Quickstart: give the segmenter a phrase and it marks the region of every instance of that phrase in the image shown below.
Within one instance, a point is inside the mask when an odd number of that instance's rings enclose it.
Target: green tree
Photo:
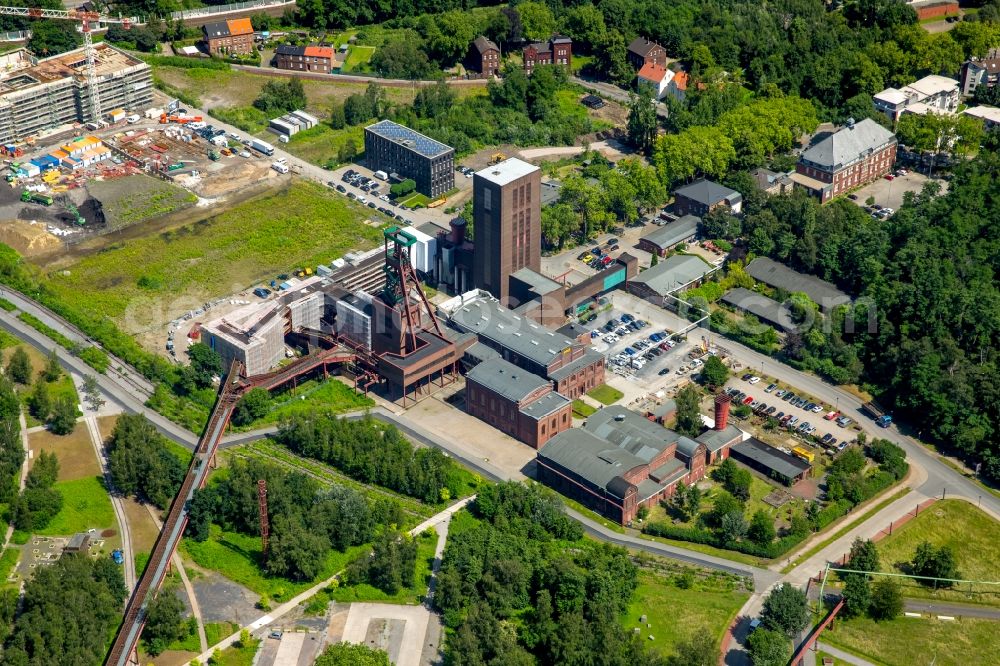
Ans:
[[[283,515],[278,515],[273,518],[270,544],[265,568],[270,575],[278,576],[297,581],[313,580],[321,571],[330,544],[325,536],[308,531],[298,518],[289,518]]]
[[[869,612],[872,618],[878,621],[893,619],[901,614],[904,606],[902,593],[899,585],[890,578],[882,578],[875,582],[872,588],[871,601],[869,608]]]
[[[623,86],[629,84],[635,77],[635,71],[628,61],[626,41],[621,33],[616,30],[609,30],[603,43],[600,43],[596,54],[598,69],[603,72],[612,82]]]
[[[233,424],[237,426],[245,426],[267,415],[271,405],[270,393],[265,389],[257,387],[252,389],[243,395],[235,407],[232,418]]]
[[[366,646],[347,643],[339,643],[328,646],[316,659],[313,666],[390,666],[390,661],[388,655],[385,651],[373,649]]]
[[[929,541],[922,541],[918,546],[911,564],[911,570],[914,575],[930,578],[951,579],[958,579],[960,575],[952,547],[946,544],[936,549]],[[921,580],[921,584],[937,587],[949,587],[954,584],[948,581]]]
[[[655,168],[648,166],[638,159],[634,158],[624,158],[615,165],[617,170],[624,174],[634,189],[637,207],[642,210],[651,210],[661,205],[667,198],[665,187],[659,179]]]
[[[223,370],[222,359],[218,352],[210,348],[207,344],[200,342],[190,346],[187,351],[193,380],[198,387],[206,387],[211,385],[214,377],[222,375]]]
[[[876,545],[869,539],[863,540],[859,537],[853,541],[848,558],[843,568],[857,571],[870,572],[877,572],[880,568],[879,554]]]
[[[702,380],[709,386],[721,387],[724,386],[729,377],[729,369],[716,355],[710,355],[705,362],[702,368],[701,375]]]
[[[805,593],[789,583],[783,583],[772,590],[764,602],[761,616],[763,624],[767,629],[780,632],[789,637],[797,636],[809,622],[809,612]]]
[[[607,38],[607,31],[603,15],[592,3],[586,3],[566,8],[561,16],[562,32],[574,40],[574,51],[579,43],[581,51],[587,53],[596,51]]]
[[[68,21],[54,20],[36,20],[31,23],[31,29],[32,35],[27,44],[28,48],[34,53],[42,57],[53,56],[77,48],[81,43],[81,37],[76,28],[76,24]]]
[[[54,382],[62,376],[62,370],[56,350],[53,348],[47,356],[46,359],[46,363],[42,373],[45,380],[49,382]]]
[[[774,539],[776,533],[773,520],[764,510],[760,509],[753,514],[747,533],[750,540],[760,545],[765,546],[771,543]]]
[[[555,17],[548,5],[542,3],[529,1],[519,3],[516,7],[521,23],[524,35],[527,39],[535,41],[547,40],[555,33],[556,25]]]
[[[29,410],[31,415],[38,420],[44,422],[48,417],[52,409],[52,403],[47,383],[41,374],[36,380],[29,398]]]
[[[541,208],[541,233],[546,244],[551,247],[562,248],[566,240],[579,230],[579,218],[571,206],[562,202]]]
[[[10,359],[7,366],[6,371],[7,376],[13,381],[26,386],[31,383],[32,369],[29,357],[22,346],[18,346],[15,350]]]
[[[861,616],[867,614],[872,603],[872,591],[868,577],[863,574],[843,574],[845,583],[842,594],[844,602],[844,607],[842,613],[845,618]]]
[[[253,103],[255,107],[268,114],[279,114],[305,108],[307,100],[301,79],[295,78],[290,78],[284,81],[272,80],[266,82],[261,92]]]
[[[651,98],[643,96],[632,96],[629,106],[629,114],[627,124],[627,134],[629,142],[641,152],[648,154],[652,149],[656,139],[657,129],[655,102]]]
[[[340,101],[336,101],[331,108],[330,119],[329,121],[332,128],[336,130],[343,129],[347,124],[345,112],[344,103]]]
[[[742,514],[743,508],[743,504],[736,498],[727,491],[722,490],[715,494],[711,512],[707,515],[708,523],[716,527],[721,527],[724,518],[728,515],[736,513]]]
[[[77,419],[80,415],[75,401],[70,396],[59,396],[54,401],[52,405],[52,411],[47,422],[50,431],[58,435],[67,435],[72,433],[76,425]]]
[[[724,543],[734,543],[739,541],[747,534],[748,525],[741,509],[727,513],[722,518],[719,529],[719,534]]]
[[[101,397],[101,393],[97,378],[93,375],[85,375],[82,388],[84,393],[84,399],[94,411],[98,410],[105,404],[105,400]]]
[[[171,642],[182,639],[187,633],[189,628],[183,617],[184,606],[180,599],[169,585],[159,591],[147,607],[146,614],[146,622],[143,631],[143,635],[149,654],[156,656],[163,652]]]
[[[690,437],[694,437],[700,434],[704,428],[699,408],[700,394],[697,388],[689,384],[680,390],[675,399],[677,408],[675,428],[679,433]]]
[[[388,78],[415,79],[431,78],[436,72],[423,47],[422,39],[414,38],[393,38],[375,52],[370,62],[371,67],[382,76]]]
[[[764,628],[759,628],[751,633],[747,640],[747,650],[753,666],[785,666],[790,656],[788,639],[781,633]]]
[[[718,651],[712,630],[708,627],[704,627],[693,632],[686,638],[677,643],[674,654],[670,655],[666,661],[666,666],[716,666],[718,662]]]

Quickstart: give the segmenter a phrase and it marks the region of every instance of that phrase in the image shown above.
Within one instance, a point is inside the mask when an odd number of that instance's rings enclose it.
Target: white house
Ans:
[[[661,65],[651,61],[645,64],[637,73],[638,81],[637,86],[640,92],[645,91],[656,100],[662,99],[667,93],[668,87],[674,76],[674,72]]]
[[[888,88],[873,96],[875,107],[895,123],[905,110],[920,113],[934,112],[939,113],[953,113],[957,111],[960,97],[958,80],[936,75],[930,75],[900,89]]]

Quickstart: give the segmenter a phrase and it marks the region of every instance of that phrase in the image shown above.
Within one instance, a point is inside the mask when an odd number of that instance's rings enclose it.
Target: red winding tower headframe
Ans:
[[[400,305],[402,312],[402,338],[408,341],[406,352],[414,351],[417,347],[416,335],[421,326],[419,309],[421,305],[426,313],[436,333],[440,336],[445,337],[442,328],[423,290],[410,259],[410,249],[418,240],[400,227],[393,226],[384,230],[385,264],[383,268],[386,278],[383,299],[392,306]],[[414,302],[413,292],[417,293],[417,302]]]
[[[262,479],[257,481],[258,490],[258,494],[260,521],[260,528],[262,543],[262,551],[265,557],[267,556],[269,547],[269,528],[266,480]]]

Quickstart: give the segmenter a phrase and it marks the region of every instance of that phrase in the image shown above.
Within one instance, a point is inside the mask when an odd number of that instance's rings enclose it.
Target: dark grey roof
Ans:
[[[202,26],[204,34],[209,38],[218,38],[230,36],[229,28],[226,22],[214,22],[212,23],[208,23]]]
[[[653,42],[643,37],[636,37],[628,46],[628,51],[636,54],[642,57],[646,57],[653,49],[659,46],[656,42]]]
[[[641,239],[652,243],[661,248],[669,248],[696,235],[701,219],[693,215],[685,215],[680,218],[655,229],[644,235]]]
[[[703,443],[684,436],[680,436],[677,443],[677,452],[685,456],[690,459],[696,454],[698,449]]]
[[[603,354],[589,347],[581,357],[569,363],[564,366],[549,373],[549,378],[555,381],[559,381],[582,369],[591,365],[603,359]]]
[[[423,156],[431,158],[454,151],[454,149],[444,144],[400,124],[388,120],[384,120],[366,127],[364,130],[402,145]]]
[[[657,265],[639,273],[632,281],[633,283],[644,284],[658,294],[663,296],[673,292],[687,284],[702,277],[714,269],[702,259],[696,255],[675,254],[661,261]]]
[[[481,55],[487,51],[492,50],[499,51],[498,46],[493,42],[484,36],[479,36],[472,43],[473,46]]]
[[[539,419],[551,414],[563,408],[572,402],[562,395],[553,391],[545,395],[526,406],[521,408],[521,412],[535,419]]]
[[[744,432],[734,425],[729,425],[722,431],[711,429],[703,433],[696,438],[698,442],[704,444],[709,451],[714,452],[718,451],[738,438],[742,439]]]
[[[803,292],[814,302],[824,310],[828,310],[851,301],[850,297],[831,283],[814,276],[801,273],[767,257],[757,257],[747,265],[746,272],[756,280],[790,293]]]
[[[560,35],[553,35],[550,41],[553,43],[572,43],[571,37]]]
[[[791,318],[790,310],[784,308],[783,304],[762,294],[738,286],[726,293],[722,298],[722,302],[754,315],[763,321],[790,330],[796,325]]]
[[[499,352],[492,348],[482,343],[477,341],[465,352],[465,356],[471,363],[476,364],[492,359],[498,359],[502,358]],[[446,333],[454,329],[444,328]],[[460,334],[461,335],[471,335],[469,334]],[[456,330],[455,334],[459,334]]]
[[[589,334],[590,329],[576,321],[571,321],[571,322],[557,329],[557,333],[564,335],[569,338],[575,339],[584,334]]]
[[[651,410],[654,417],[661,418],[669,414],[675,413],[677,408],[676,403],[672,398],[664,401]]]
[[[276,55],[300,56],[304,56],[306,47],[304,46],[297,46],[282,44],[277,47],[275,51]]]
[[[557,181],[547,181],[541,183],[540,192],[540,205],[543,207],[557,203],[561,194],[562,184]]]
[[[454,312],[451,317],[451,322],[460,329],[475,333],[520,356],[547,367],[558,355],[574,344],[569,338],[550,330],[523,316],[518,315],[503,307],[494,299],[477,299],[466,304]]]
[[[738,460],[742,458],[752,461],[767,468],[788,479],[794,478],[811,468],[808,463],[794,456],[785,453],[754,438],[751,438],[736,445],[731,448],[731,455]]]
[[[709,180],[702,179],[675,190],[675,196],[681,196],[707,206],[712,206],[724,200],[731,205],[743,201],[740,193],[723,185]]]
[[[563,289],[561,284],[527,267],[524,267],[513,273],[512,277],[524,283],[529,285],[536,294],[542,295]]]
[[[512,401],[519,402],[531,393],[545,386],[551,385],[548,381],[514,365],[502,359],[497,358],[483,361],[470,370],[467,374],[467,380],[477,383]]]
[[[610,405],[599,410],[587,418],[584,428],[609,443],[626,450],[644,463],[648,463],[666,448],[677,442],[679,435],[637,413],[617,405]]]
[[[622,499],[632,485],[620,477],[636,467],[643,465],[644,461],[628,451],[618,448],[586,430],[578,428],[572,428],[554,435],[536,454],[544,462],[549,461],[580,476],[595,486],[605,490]]]
[[[834,169],[852,162],[873,152],[883,146],[896,142],[895,134],[868,117],[850,127],[845,127],[828,136],[803,152],[801,156],[801,160],[826,169]]]

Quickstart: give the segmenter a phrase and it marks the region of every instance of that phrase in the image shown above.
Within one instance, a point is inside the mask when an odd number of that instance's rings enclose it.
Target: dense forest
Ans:
[[[32,578],[25,586],[21,609],[4,647],[2,662],[7,666],[30,666],[48,664],[98,664],[103,659],[109,640],[121,617],[121,609],[128,592],[119,566],[107,557],[94,560],[89,557],[67,554],[51,565],[37,568]],[[4,604],[2,611],[7,624],[12,618],[14,609]]]
[[[431,504],[436,504],[458,496],[461,491],[460,467],[438,449],[413,447],[395,427],[369,418],[350,420],[319,411],[306,415],[297,415],[282,424],[273,438],[280,444],[301,455],[327,463],[359,481],[384,487]]]
[[[111,436],[105,445],[107,451],[109,470],[116,489],[126,495],[133,495],[148,501],[163,509],[168,508],[183,480],[186,471],[185,464],[167,449],[166,440],[142,414],[123,414],[118,420]]]
[[[996,135],[986,137],[986,149],[954,169],[947,193],[940,195],[938,184],[928,184],[922,193],[905,195],[906,204],[888,220],[876,221],[851,202],[842,199],[822,207],[805,195],[766,198],[744,182],[746,216],[740,221],[731,218],[713,230],[728,239],[746,238],[749,253],[773,257],[796,269],[832,281],[857,298],[853,310],[839,309],[828,327],[822,317],[809,317],[814,323],[788,335],[779,351],[782,359],[842,383],[863,382],[914,425],[917,434],[959,452],[970,464],[983,463],[982,473],[1000,483],[1000,449],[996,433],[1000,432],[1000,394],[996,387],[1000,357],[1000,292],[997,281],[1000,222],[1000,157]],[[718,310],[711,321],[717,326],[725,322],[725,314]]]
[[[450,634],[445,644],[446,663],[453,665],[590,663],[596,666],[659,664],[662,659],[651,654],[618,621],[628,605],[637,584],[637,569],[623,548],[583,541],[581,527],[563,512],[560,501],[541,486],[505,483],[482,489],[469,509],[478,520],[474,526],[457,529],[454,522],[443,558],[436,600]]]
[[[18,478],[25,454],[21,439],[20,420],[20,401],[11,380],[6,376],[0,376],[0,502],[11,502],[18,492]]]

